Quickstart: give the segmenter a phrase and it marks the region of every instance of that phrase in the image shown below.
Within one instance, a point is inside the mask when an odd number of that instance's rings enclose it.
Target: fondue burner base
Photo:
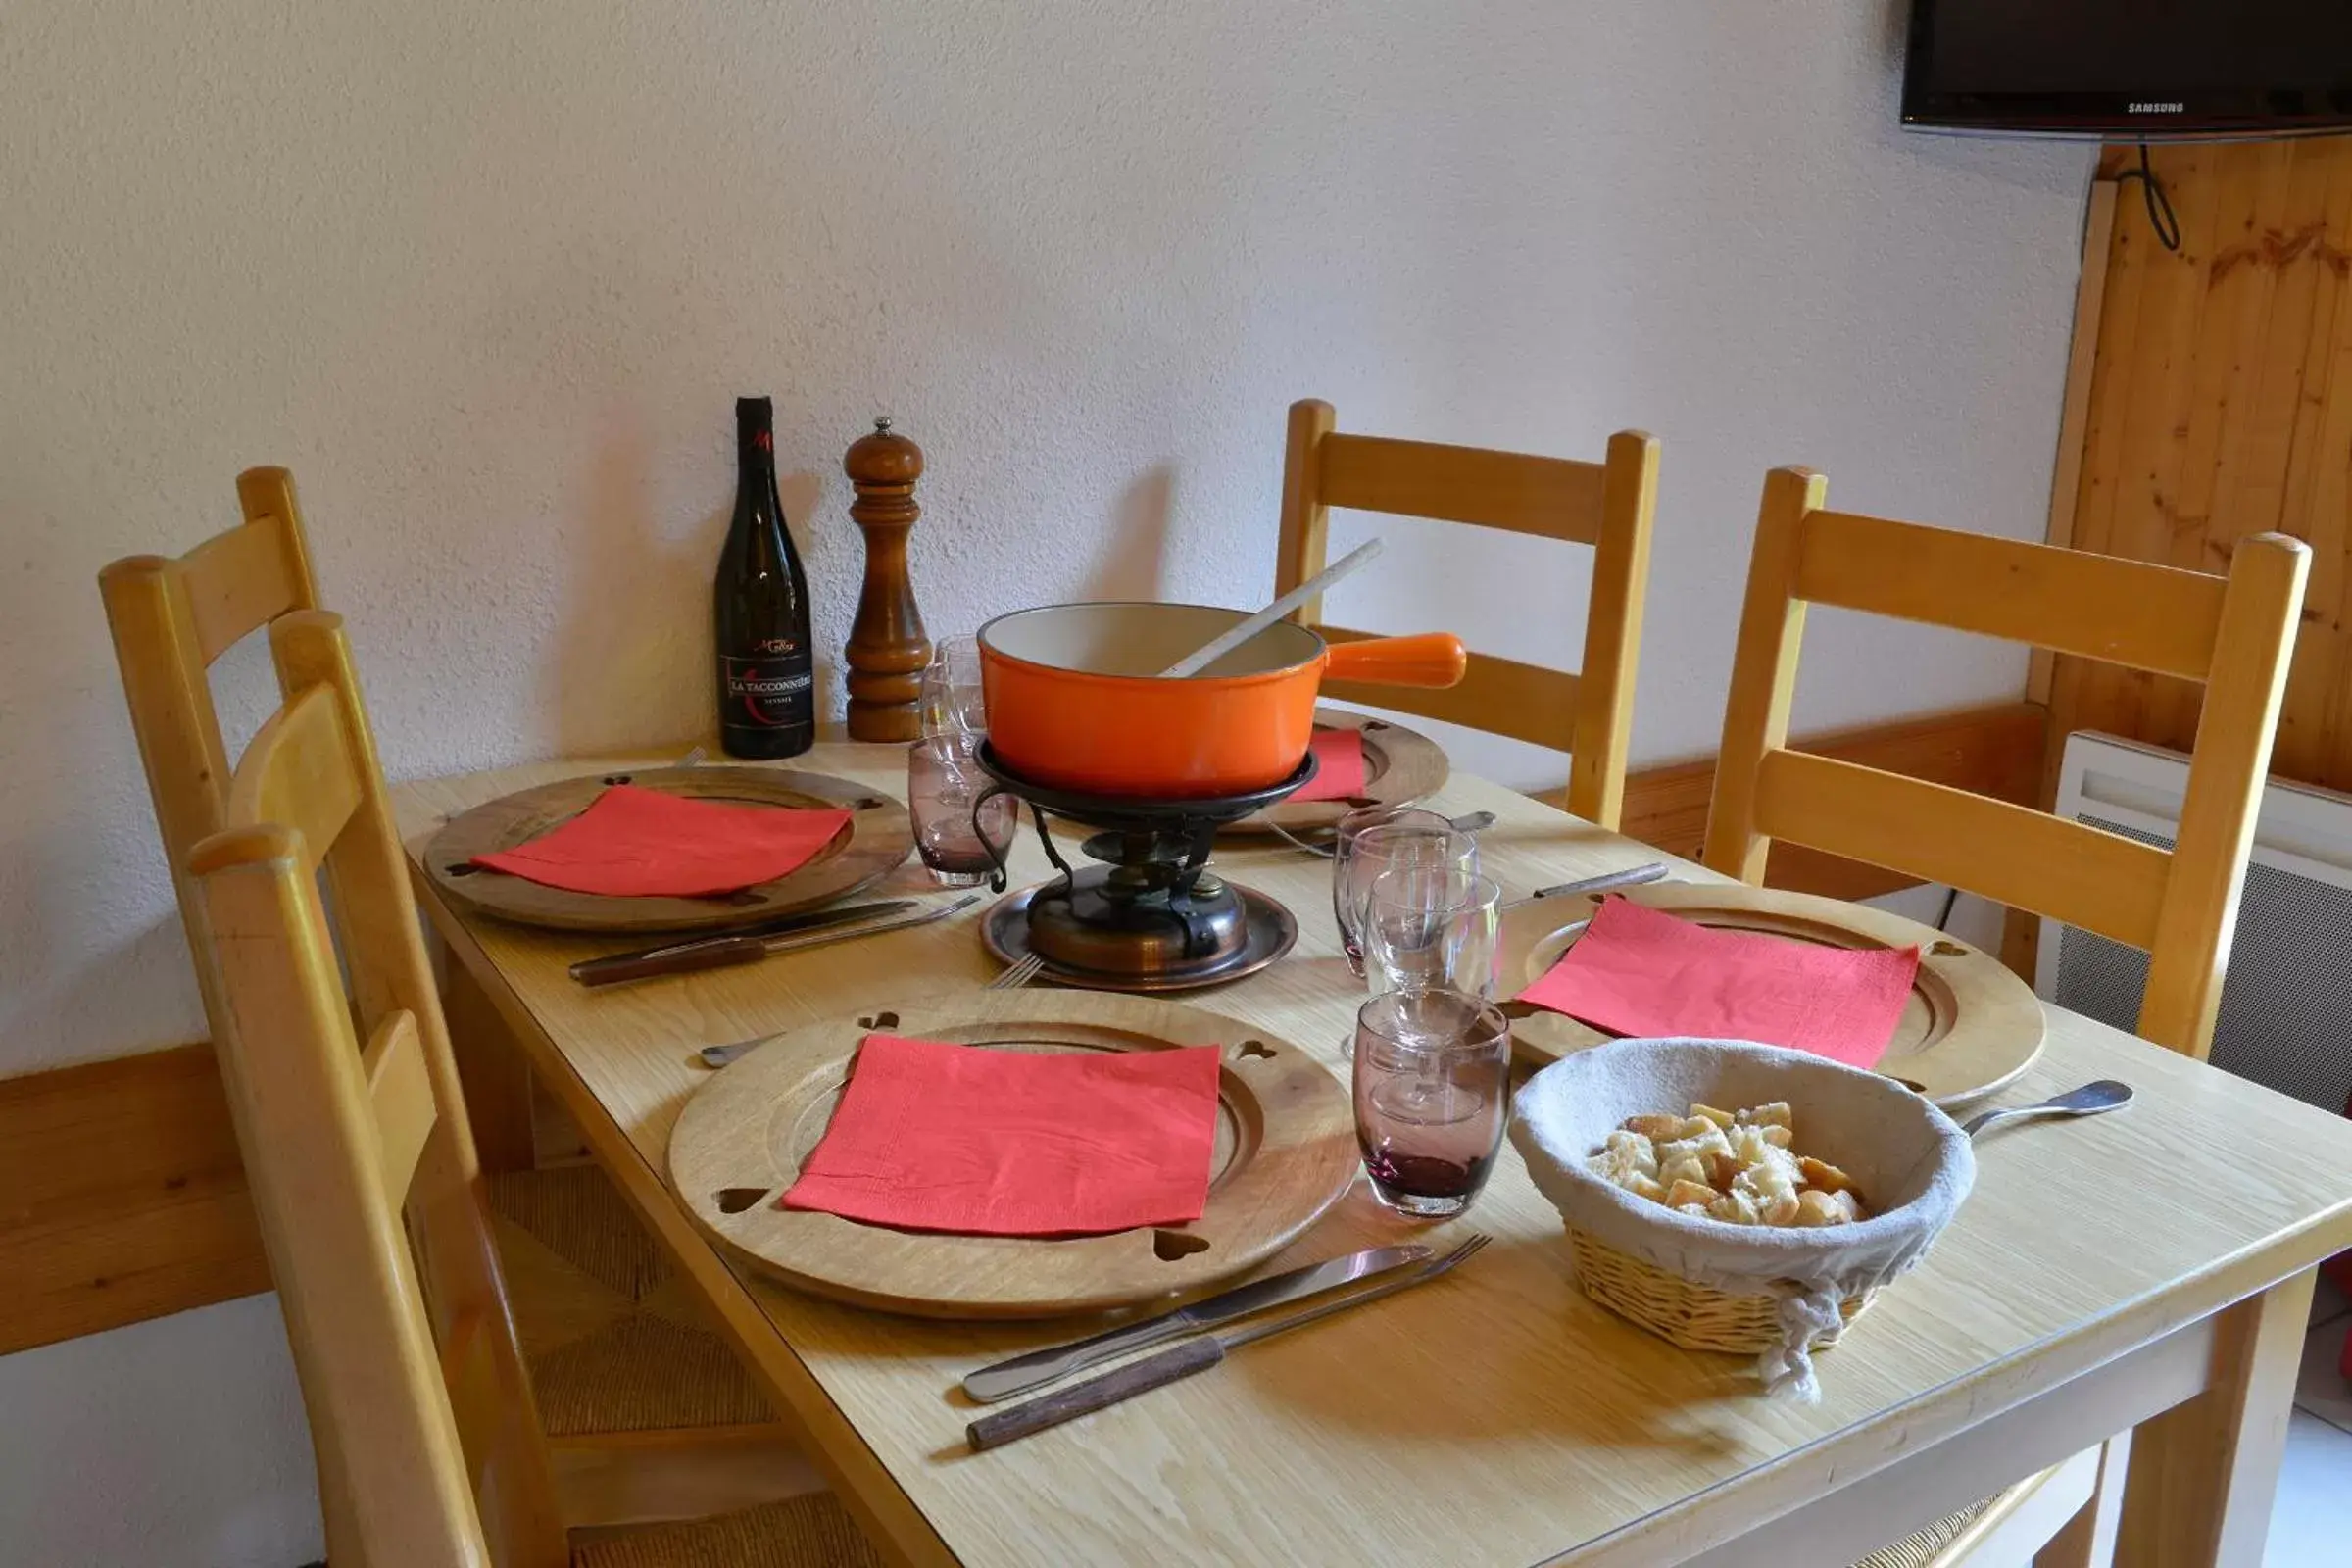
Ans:
[[[1255,972],[1288,952],[1297,939],[1297,919],[1271,898],[1218,877],[1207,864],[1216,828],[1285,797],[1313,775],[1312,757],[1279,784],[1242,795],[1159,801],[1097,795],[1034,783],[1004,765],[985,742],[978,762],[995,783],[974,804],[975,818],[990,796],[1006,793],[1028,804],[1042,849],[1060,876],[1001,901],[983,920],[984,940],[1001,958],[1038,957],[1049,980],[1087,989],[1153,993],[1219,984]],[[1096,829],[1080,847],[1093,865],[1072,864],[1051,831],[1055,819]],[[998,857],[991,885],[1003,891],[1008,866]]]
[[[1079,871],[1075,912],[1060,878],[1011,893],[991,907],[980,922],[983,941],[993,955],[1008,964],[1036,953],[1044,961],[1041,978],[1074,988],[1143,994],[1170,993],[1223,984],[1260,971],[1288,953],[1298,938],[1298,921],[1284,906],[1255,890],[1229,881],[1220,884],[1232,898],[1232,927],[1237,938],[1205,961],[1181,958],[1181,940],[1172,929],[1165,933],[1102,931],[1087,921],[1091,890],[1110,868],[1099,867]],[[1088,967],[1083,958],[1098,952],[1108,967]]]

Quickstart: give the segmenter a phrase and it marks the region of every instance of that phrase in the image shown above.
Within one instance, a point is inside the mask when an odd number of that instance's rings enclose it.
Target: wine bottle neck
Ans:
[[[747,480],[772,481],[774,467],[772,432],[765,428],[755,428],[747,426],[739,432],[739,472]]]

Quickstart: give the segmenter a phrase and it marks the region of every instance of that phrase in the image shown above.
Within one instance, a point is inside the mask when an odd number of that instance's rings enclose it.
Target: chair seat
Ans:
[[[1942,1552],[1970,1531],[1971,1527],[2009,1494],[2009,1488],[1882,1548],[1855,1564],[1853,1568],[1932,1568]]]
[[[636,1529],[574,1546],[572,1568],[879,1568],[881,1558],[833,1494],[817,1494],[710,1519]]]
[[[522,1349],[549,1437],[771,1422],[775,1413],[722,1338],[709,1327],[706,1312],[601,1169],[583,1164],[493,1175],[488,1181],[494,1227]]]

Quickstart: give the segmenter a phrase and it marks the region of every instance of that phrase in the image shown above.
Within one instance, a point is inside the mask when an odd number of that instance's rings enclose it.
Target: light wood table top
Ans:
[[[1604,1312],[1577,1292],[1559,1220],[1509,1151],[1470,1214],[1433,1234],[1385,1212],[1358,1186],[1280,1265],[1405,1238],[1483,1229],[1496,1243],[1446,1281],[1240,1351],[1222,1369],[984,1455],[965,1453],[960,1375],[995,1358],[1072,1336],[1081,1323],[962,1325],[882,1316],[732,1273],[687,1225],[659,1178],[671,1122],[707,1076],[696,1048],[976,986],[994,973],[970,913],[948,923],[721,971],[590,993],[565,977],[568,962],[624,945],[461,918],[427,901],[429,915],[485,988],[607,1165],[705,1292],[869,1529],[906,1560],[967,1563],[1670,1563],[1704,1552],[2303,1270],[2352,1238],[2352,1125],[2055,1008],[2042,1059],[1993,1103],[2022,1103],[2098,1077],[2124,1078],[2140,1093],[2125,1114],[2007,1129],[1982,1144],[1976,1191],[1923,1268],[1895,1284],[1821,1365],[1825,1398],[1813,1407],[1758,1396],[1747,1361],[1683,1352]],[[1198,998],[1311,1050],[1344,1074],[1339,1049],[1362,993],[1340,957],[1328,906],[1329,863],[1275,842],[1219,847],[1218,870],[1282,900],[1300,919],[1298,947],[1269,970]],[[1432,804],[1447,813],[1494,810],[1483,858],[1510,895],[1658,855],[1498,787],[1458,774]],[[406,785],[396,792],[413,853],[445,814],[548,779],[660,762],[632,757],[540,765]],[[826,742],[800,762],[903,796],[903,751]],[[1049,870],[1025,825],[1014,871],[1033,881]]]

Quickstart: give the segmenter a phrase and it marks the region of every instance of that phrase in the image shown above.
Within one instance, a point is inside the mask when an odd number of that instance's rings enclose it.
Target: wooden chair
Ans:
[[[257,734],[231,778],[220,830],[190,852],[186,871],[206,940],[202,958],[226,1022],[220,1049],[230,1104],[318,1446],[334,1561],[416,1568],[480,1563],[554,1568],[573,1560],[558,1488],[510,1310],[463,1101],[410,887],[405,858],[338,617],[306,610],[270,621],[270,644],[287,701]],[[838,1562],[871,1553],[829,1496],[802,1498],[788,1539],[753,1561]],[[332,936],[319,872],[332,896]]]
[[[192,896],[182,861],[189,848],[220,827],[230,768],[207,671],[226,650],[282,613],[318,607],[306,538],[289,472],[281,467],[255,467],[238,475],[237,489],[244,521],[176,559],[138,555],[113,563],[98,577],[132,721],[184,925],[193,947],[197,940]],[[209,977],[198,968],[208,1017],[219,1019]]]
[[[1335,432],[1332,405],[1304,399],[1290,409],[1276,588],[1286,594],[1326,565],[1328,509],[1336,507],[1457,522],[1590,546],[1595,549],[1582,671],[1573,674],[1473,652],[1464,680],[1451,689],[1430,691],[1327,683],[1325,695],[1472,727],[1572,754],[1566,808],[1611,830],[1620,820],[1657,477],[1658,442],[1643,433],[1622,432],[1609,439],[1605,463],[1593,463]],[[1322,623],[1320,599],[1305,603],[1293,617],[1337,642],[1370,635]]]
[[[775,1456],[792,1454],[791,1441],[725,1344],[700,1324],[686,1291],[600,1172],[584,1166],[505,1172],[490,1179],[497,1234],[511,1273],[519,1270],[515,1298],[545,1413],[564,1446],[558,1456],[564,1478],[627,1473],[633,1503],[619,1518],[644,1519],[750,1505],[775,1495]],[[210,668],[229,646],[285,615],[316,609],[318,598],[292,480],[282,468],[255,468],[238,476],[243,522],[176,559],[137,556],[107,566],[99,580],[163,843],[192,950],[205,950],[201,916],[184,865],[191,849],[224,822],[232,772],[210,683]],[[213,1035],[225,1043],[228,1023],[209,965],[198,963],[198,977]],[[731,1490],[710,1485],[715,1471],[741,1479]],[[570,1508],[571,1519],[610,1517]]]
[[[1712,869],[1760,885],[1771,841],[1779,838],[1915,875],[2085,928],[2151,954],[2137,1033],[2199,1059],[2207,1054],[2308,571],[2309,548],[2280,534],[2239,540],[2228,577],[1828,510],[1822,475],[1784,467],[1766,478],[1702,858]],[[2206,689],[2176,847],[2169,851],[2006,802],[1789,749],[1786,740],[1807,605],[1814,603],[1943,626],[2202,682]],[[1870,1557],[1861,1568],[1947,1568],[2015,1554],[2016,1540],[1991,1541],[2001,1529],[2050,1514],[2035,1503],[2066,1487],[2087,1488],[2087,1501],[2055,1510],[2061,1528],[2035,1559],[2045,1568],[2099,1562],[2111,1550],[2129,1433]]]
[[[1756,884],[1775,837],[1916,875],[2083,928],[2151,954],[2137,1033],[2199,1059],[2207,1054],[2261,789],[2265,780],[2310,557],[2306,545],[2278,533],[2240,540],[2228,577],[1826,510],[1824,477],[1788,467],[1768,476],[1746,594],[1703,858],[1709,867]],[[1787,749],[1787,729],[1807,603],[1819,603],[1959,629],[2202,682],[2207,687],[2176,847],[2169,851],[2012,804]]]

